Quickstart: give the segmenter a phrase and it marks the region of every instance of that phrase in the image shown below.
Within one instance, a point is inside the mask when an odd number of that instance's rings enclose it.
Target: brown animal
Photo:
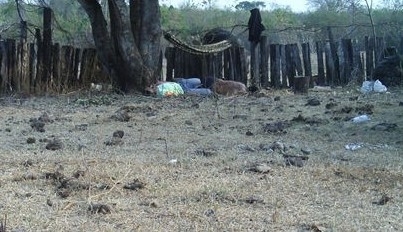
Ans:
[[[247,90],[246,86],[243,83],[235,81],[227,80],[217,79],[214,83],[212,87],[213,91],[218,94],[222,95],[229,96],[243,95],[248,93]]]

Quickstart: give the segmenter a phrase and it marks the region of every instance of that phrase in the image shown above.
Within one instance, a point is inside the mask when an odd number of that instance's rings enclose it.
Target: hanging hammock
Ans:
[[[168,32],[164,31],[163,30],[164,38],[176,47],[180,48],[182,50],[193,54],[200,55],[204,55],[208,54],[221,52],[231,47],[232,45],[230,41],[228,40],[224,40],[217,43],[212,44],[200,45],[192,45],[188,44],[185,42],[181,41],[173,35]]]

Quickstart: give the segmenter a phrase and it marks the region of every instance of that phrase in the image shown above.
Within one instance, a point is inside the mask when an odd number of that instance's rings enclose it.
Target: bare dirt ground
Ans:
[[[389,93],[362,95],[355,86],[327,91],[311,91],[306,95],[298,95],[285,91],[268,91],[255,96],[208,98],[189,96],[163,99],[143,96],[124,96],[82,93],[63,96],[20,99],[16,97],[2,97],[0,118],[1,142],[0,160],[0,218],[7,217],[7,231],[403,231],[403,88],[389,89]],[[355,123],[350,120],[359,114],[368,114],[371,120],[363,123]]]

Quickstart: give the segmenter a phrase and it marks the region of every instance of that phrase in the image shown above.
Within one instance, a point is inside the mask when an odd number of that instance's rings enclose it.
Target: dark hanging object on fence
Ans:
[[[249,41],[257,43],[260,42],[260,38],[261,34],[265,29],[264,24],[263,26],[262,21],[259,9],[257,8],[255,8],[251,10],[250,9],[251,15],[248,22],[249,36]]]

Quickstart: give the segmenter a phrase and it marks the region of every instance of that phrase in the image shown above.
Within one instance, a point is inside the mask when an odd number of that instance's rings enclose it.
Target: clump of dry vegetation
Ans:
[[[53,98],[35,98],[1,103],[0,126],[1,133],[0,193],[2,197],[1,214],[7,216],[7,231],[162,231],[194,230],[277,231],[389,231],[402,229],[402,166],[403,90],[391,88],[390,93],[363,95],[352,87],[322,92],[311,91],[306,95],[295,95],[287,91],[267,91],[248,96],[209,98],[190,96],[171,98],[158,98],[142,96],[102,96],[111,100],[106,104],[81,104],[88,96],[61,96]],[[353,123],[351,118],[366,113],[372,120],[359,124]]]

